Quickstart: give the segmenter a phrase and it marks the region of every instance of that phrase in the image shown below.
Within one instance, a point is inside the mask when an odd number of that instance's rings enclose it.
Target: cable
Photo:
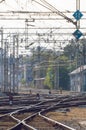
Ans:
[[[4,2],[6,0],[1,0],[0,3]]]
[[[74,21],[55,8],[55,7],[53,7],[52,5],[45,1],[45,0],[40,0],[42,3],[39,2],[35,0],[32,0],[46,8],[49,9],[50,11],[52,11],[52,12],[56,12],[56,13],[65,19],[69,22],[73,23],[76,26],[77,25],[77,22],[74,22]],[[45,4],[44,6],[43,4]],[[42,3],[44,3],[42,4]]]
[[[51,10],[54,11],[55,10],[58,14],[59,15],[63,17],[69,21],[74,23],[72,24],[75,24],[75,22],[71,20],[73,19],[71,19],[58,10],[50,4],[44,0],[41,0],[41,1],[49,6],[50,6]]]
[[[33,1],[44,7],[50,10],[50,8],[47,7],[39,2],[38,2],[35,0]],[[51,11],[52,11],[53,10],[51,10]]]
[[[55,9],[56,13],[57,11],[60,16],[65,16],[65,15],[54,7],[50,4],[44,0],[39,0],[48,6],[49,7],[50,5],[51,10],[54,11]]]

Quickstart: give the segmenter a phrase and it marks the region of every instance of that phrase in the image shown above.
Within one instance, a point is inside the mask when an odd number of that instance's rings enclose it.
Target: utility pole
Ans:
[[[13,90],[12,88],[13,92],[14,93],[18,93],[18,73],[19,65],[18,67],[19,62],[18,51],[18,34],[14,34],[16,35],[13,35],[13,80],[12,78],[13,84]]]
[[[3,62],[4,64],[3,59],[3,29],[2,27],[0,31],[1,33],[1,74],[2,74],[1,78],[2,76],[1,81],[1,89],[3,92],[3,85],[4,87],[3,81],[4,83],[3,79],[4,81],[4,71]]]
[[[81,90],[79,91],[83,91],[83,71],[84,67],[83,69],[84,65],[83,67],[84,64],[81,63],[80,68],[80,88]],[[80,19],[78,19],[77,18],[77,23],[76,28],[78,31],[80,28],[80,20],[81,16],[82,16],[81,12],[77,12],[80,13],[76,15],[79,17],[76,17]],[[76,10],[79,11],[80,11],[80,0],[76,0]],[[79,46],[79,40],[76,41]],[[79,33],[81,33],[80,31]],[[76,82],[77,82],[77,81],[76,80]]]
[[[76,10],[80,10],[80,0],[76,0]],[[80,20],[78,20],[76,25],[76,29],[80,29]]]
[[[13,35],[13,89],[12,90],[14,94],[15,92],[15,47],[16,35]]]
[[[4,43],[4,92],[9,92],[8,87],[8,43],[6,38],[6,41]]]
[[[19,40],[19,35],[17,33],[15,37],[15,43],[16,41],[15,45],[16,43],[15,47],[16,45],[15,52],[16,52],[15,57],[15,73],[16,71],[15,76],[15,84],[16,82],[15,87],[15,92],[18,93],[18,82],[19,68],[19,42],[18,38]]]
[[[40,34],[38,34],[38,45],[37,49],[38,53],[38,58],[37,56],[39,67],[40,65],[41,57],[40,56],[41,52],[40,41]],[[41,79],[41,69],[40,66],[37,73],[38,77],[39,78]],[[40,88],[40,80],[36,82],[39,82],[37,83],[39,88]]]
[[[83,91],[83,68],[84,70],[83,65],[81,62],[80,69],[80,83],[81,91]],[[79,10],[80,10],[80,0],[76,0],[76,9]],[[80,19],[79,21],[78,19],[76,28],[79,29],[80,29]],[[77,44],[79,44],[79,40],[78,39]]]
[[[28,19],[26,19],[25,22],[25,48],[27,48],[28,44]]]
[[[55,45],[56,41],[54,39],[53,42],[54,40],[53,47],[53,57],[54,61],[53,62],[54,66],[53,67],[53,71],[54,73],[53,74],[54,76],[52,80],[54,88],[55,90],[57,88],[56,79],[56,74],[57,72],[55,64],[56,64],[54,57],[55,59],[55,47],[56,43]]]

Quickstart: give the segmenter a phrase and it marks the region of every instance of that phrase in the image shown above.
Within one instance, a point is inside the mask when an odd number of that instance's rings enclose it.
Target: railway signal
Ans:
[[[76,12],[75,11],[73,15],[76,20],[79,21],[83,15],[78,9]],[[78,40],[83,34],[78,28],[73,34],[76,39]]]
[[[84,34],[79,30],[77,29],[73,34],[77,40]]]
[[[76,12],[75,11],[73,15],[74,17],[77,21],[80,20],[83,15],[78,9]]]

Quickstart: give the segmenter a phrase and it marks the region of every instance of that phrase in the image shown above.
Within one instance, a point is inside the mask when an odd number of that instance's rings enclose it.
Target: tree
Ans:
[[[47,88],[52,89],[54,88],[54,75],[53,68],[52,67],[48,67],[47,72],[46,70],[46,75],[44,83],[45,86],[47,86]]]
[[[60,87],[65,90],[69,90],[69,72],[68,68],[69,66],[68,61],[68,57],[64,56],[66,55],[61,55],[59,58],[59,87]]]
[[[26,80],[23,78],[22,77],[21,82],[24,86],[26,84]]]

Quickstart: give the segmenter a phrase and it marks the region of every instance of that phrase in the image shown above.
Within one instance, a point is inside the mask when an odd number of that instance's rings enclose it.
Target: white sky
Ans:
[[[5,11],[51,11],[47,9],[40,5],[35,2],[35,0],[4,0],[6,1],[2,3],[0,3],[0,12]],[[75,13],[76,9],[76,0],[45,0],[49,3],[57,9],[57,10],[65,12],[63,11],[71,11],[69,12],[74,11]],[[59,21],[57,20],[56,22],[55,20],[51,21],[50,20],[46,21],[40,20],[41,21],[36,21],[33,23],[28,23],[34,25],[36,26],[34,27],[51,27],[51,28],[55,27],[60,28],[67,27],[71,28],[69,27],[75,27],[75,26],[71,24],[73,23],[68,23],[66,20],[62,21],[61,20]],[[17,28],[21,27],[25,27],[25,20],[19,21],[21,20],[7,20],[9,21],[5,20],[0,20],[0,27],[7,28],[5,27],[10,27],[14,28],[19,27]],[[59,33],[68,32],[66,33],[71,32],[71,38],[70,36],[68,37],[67,35],[67,37],[63,35],[59,35],[58,38],[64,39],[63,40],[68,38],[71,39],[72,35],[72,34],[76,28],[74,29],[67,30],[59,29],[61,30],[57,29],[59,30],[54,30],[54,32],[61,32]],[[83,16],[80,23],[80,26],[81,31],[85,33],[86,31],[86,29],[81,29],[82,28],[86,28],[86,27],[85,23],[86,25],[85,19],[86,21],[85,17],[86,19],[86,13],[83,13]],[[86,0],[80,0],[80,10],[81,12],[86,11]],[[65,15],[69,17],[74,19],[73,14],[71,13],[65,13]],[[30,16],[26,14],[22,14],[21,13],[21,17],[26,17],[23,15],[26,15],[27,18],[30,18]],[[36,0],[37,2],[44,1],[42,0]],[[16,32],[13,30],[8,30],[9,32],[13,31]],[[17,32],[20,30],[18,29],[15,31]],[[43,30],[38,31],[41,32],[43,32]],[[34,40],[34,37],[32,37],[32,40]],[[46,31],[48,30],[44,31],[44,32],[48,32]],[[31,30],[28,31],[31,32]],[[2,17],[1,15],[0,17]],[[59,17],[58,15],[57,17]],[[37,39],[36,37],[35,39]],[[83,19],[85,20],[82,20]]]
[[[66,1],[62,0],[58,1],[60,0],[47,0],[51,2],[49,3],[52,3],[52,5],[54,5],[57,9],[61,11],[61,10],[65,11],[66,10],[73,11],[76,7],[75,3],[76,5],[76,0],[64,0]]]
[[[74,11],[76,10],[76,0],[46,0],[49,1],[57,8],[61,11],[61,10],[65,10]],[[86,0],[80,0],[80,9],[81,11],[85,11],[86,9]]]
[[[20,11],[18,10],[25,11],[25,10],[32,11],[51,11],[47,9],[40,5],[35,2],[35,0],[9,0],[5,0],[5,2],[0,3],[0,11],[10,11],[8,10],[13,11]],[[47,2],[54,6],[57,10],[62,11],[76,11],[76,0],[59,0],[61,1],[57,0],[46,0]],[[16,23],[16,21],[13,21],[9,22],[11,21],[6,21],[6,19],[3,23],[1,19],[0,24],[0,26],[6,27],[8,24],[8,26],[12,26],[16,27],[17,25],[17,27],[21,25],[24,25],[24,20],[23,22],[21,21],[20,21]],[[80,0],[80,10],[81,12],[86,10],[86,0]],[[72,17],[73,18],[72,14],[70,13],[69,15],[68,13],[66,14],[68,17]],[[28,16],[25,14],[21,14],[21,18],[22,17],[25,15]],[[44,1],[42,0],[36,0],[37,2]],[[45,23],[43,21],[42,22],[40,22],[40,26],[41,24],[43,22],[44,25]],[[84,13],[83,19],[86,15]],[[50,26],[51,26],[51,25],[49,22]],[[63,24],[62,22],[61,24]],[[29,19],[29,16],[28,17]],[[37,26],[37,23],[36,24]]]
[[[7,10],[11,9],[15,9],[13,10],[18,9],[18,10],[21,9],[26,9],[23,7],[27,7],[25,6],[30,7],[32,3],[34,6],[34,0],[5,0],[5,2],[1,3],[0,2],[0,6],[1,4],[0,9],[3,10],[9,9]],[[48,2],[58,9],[58,10],[62,11],[60,10],[68,10],[72,11],[76,10],[76,0],[59,0],[61,1],[57,0],[45,0]],[[80,10],[84,11],[86,7],[86,1],[84,0],[80,0]],[[41,0],[37,0],[38,2]],[[37,8],[36,4],[35,2],[35,5]],[[18,2],[19,4],[20,5],[17,4]]]

